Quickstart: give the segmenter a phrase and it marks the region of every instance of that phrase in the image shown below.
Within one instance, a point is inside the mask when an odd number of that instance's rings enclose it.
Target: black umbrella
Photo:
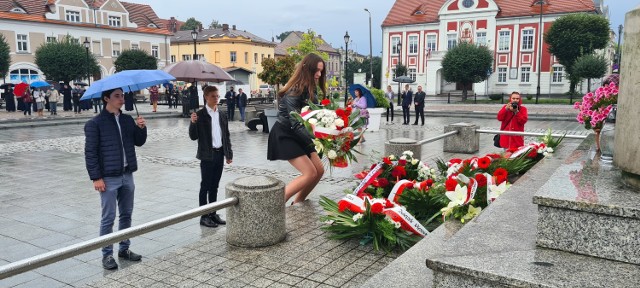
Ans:
[[[84,86],[82,87],[86,86],[90,86],[89,85],[83,82],[74,82],[74,85]]]
[[[1,85],[0,84],[0,89],[5,89],[5,90],[11,87],[13,87],[16,85],[12,83],[6,83]]]
[[[416,81],[407,76],[401,76],[393,79],[394,82],[403,83],[413,83]]]

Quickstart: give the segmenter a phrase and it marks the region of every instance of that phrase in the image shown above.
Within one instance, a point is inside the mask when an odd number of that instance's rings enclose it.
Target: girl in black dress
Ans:
[[[287,84],[278,93],[279,99],[278,120],[272,128],[269,135],[267,156],[268,160],[286,160],[302,174],[286,185],[285,190],[285,203],[296,194],[292,204],[304,201],[320,180],[324,172],[324,167],[316,151],[312,140],[314,136],[307,131],[305,127],[294,119],[290,119],[290,112],[295,111],[299,113],[303,107],[308,105],[309,101],[315,102],[317,100],[316,87],[322,90],[324,96],[326,94],[325,81],[326,77],[325,64],[322,58],[315,54],[310,53],[298,64],[294,73]]]

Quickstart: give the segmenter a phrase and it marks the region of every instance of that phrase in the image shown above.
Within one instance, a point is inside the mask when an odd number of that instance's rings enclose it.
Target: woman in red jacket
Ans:
[[[522,106],[522,100],[519,92],[512,92],[510,98],[510,102],[505,105],[498,113],[497,118],[501,123],[500,131],[509,131],[524,132],[524,126],[528,119],[528,115],[526,107]],[[522,147],[524,144],[524,136],[500,135],[500,146],[505,149]]]

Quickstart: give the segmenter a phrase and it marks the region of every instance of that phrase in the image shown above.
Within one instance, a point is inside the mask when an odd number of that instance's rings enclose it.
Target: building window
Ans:
[[[245,64],[249,64],[248,56],[248,52],[245,52],[244,55]]]
[[[196,59],[193,60],[205,60],[204,54],[196,54]]]
[[[28,83],[41,80],[40,76],[37,71],[29,69],[17,69],[9,72],[9,77],[11,82],[23,82]]]
[[[476,45],[481,46],[486,46],[487,42],[487,33],[485,32],[477,32],[476,35]]]
[[[191,60],[191,56],[193,55],[190,54],[184,54],[182,55],[182,59],[183,61],[187,61]]]
[[[114,27],[120,27],[121,25],[121,17],[117,16],[109,16],[108,19],[108,25]]]
[[[54,36],[47,36],[46,38],[46,42],[49,43],[53,43],[57,41],[57,38]]]
[[[231,63],[235,63],[237,60],[237,58],[236,51],[230,51],[230,61]]]
[[[521,83],[529,83],[530,81],[530,77],[531,67],[521,67]]]
[[[254,53],[254,63],[257,64],[258,64],[258,53]]]
[[[533,50],[534,44],[534,30],[532,29],[525,29],[527,30],[522,30],[522,44],[521,49],[524,50]]]
[[[409,68],[408,71],[408,75],[413,81],[417,81],[416,80],[417,69],[413,68]]]
[[[152,46],[151,51],[152,56],[156,58],[159,58],[159,47],[157,46]]]
[[[265,56],[263,55],[265,54],[261,54],[261,61],[264,61]]]
[[[76,44],[80,44],[79,38],[71,38],[70,41],[71,39],[71,43]]]
[[[563,81],[564,67],[560,66],[554,66],[553,69],[552,83],[562,83]]]
[[[71,22],[80,22],[80,12],[78,11],[67,10],[65,13],[66,18],[66,21]]]
[[[399,51],[398,48],[398,44],[400,41],[400,37],[392,37],[391,40],[392,55],[398,55]]]
[[[175,55],[171,55],[170,57],[170,61],[171,63],[175,63],[176,61],[176,56]]]
[[[426,38],[426,49],[432,51],[436,51],[437,49],[437,45],[436,47],[437,42],[436,35],[427,35]]]
[[[112,45],[113,49],[112,52],[112,56],[114,57],[118,57],[121,53],[120,47],[120,43],[115,43],[115,41]]]
[[[498,70],[498,83],[506,83],[507,75],[507,68],[505,67],[499,67]]]
[[[510,49],[510,31],[506,30],[508,31],[499,31],[499,36],[498,51],[509,51]]]
[[[417,54],[418,52],[418,36],[409,36],[409,54]]]
[[[137,44],[131,43],[131,49],[134,50],[138,50],[139,48],[139,44]]]
[[[101,42],[99,41],[92,41],[92,53],[97,56],[102,56]]]
[[[448,34],[447,37],[447,46],[448,50],[453,49],[457,44],[457,34]]]
[[[28,35],[24,34],[17,34],[17,52],[21,52],[25,53],[28,52]]]

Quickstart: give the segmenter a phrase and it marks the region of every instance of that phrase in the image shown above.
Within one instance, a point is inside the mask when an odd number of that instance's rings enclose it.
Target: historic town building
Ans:
[[[326,72],[327,78],[334,78],[338,81],[341,81],[344,60],[342,54],[323,39],[321,34],[317,36],[323,43],[317,47],[318,51],[327,53],[329,57],[326,62]],[[297,46],[299,42],[303,40],[303,36],[304,32],[298,31],[294,31],[288,35],[282,42],[278,43],[275,50],[276,58],[282,56],[288,55],[287,49],[290,47]]]
[[[548,51],[548,47],[543,38],[541,48],[539,40],[557,18],[567,14],[581,12],[602,14],[607,17],[607,11],[601,0],[428,0],[397,0],[382,24],[383,34],[383,84],[398,85],[393,80],[395,67],[399,60],[408,68],[408,75],[415,80],[414,86],[423,85],[428,95],[435,95],[462,89],[461,83],[447,83],[442,76],[442,60],[447,51],[462,41],[488,46],[494,52],[494,63],[489,80],[474,84],[469,88],[478,95],[508,93],[515,90],[527,94],[536,94],[538,69],[540,69],[541,94],[551,94],[564,93],[569,90],[569,82],[565,74],[565,69]],[[540,31],[540,16],[542,20],[542,31]],[[604,55],[612,54],[603,50]],[[540,2],[544,2],[541,12]]]
[[[160,19],[149,5],[138,4],[112,0],[0,0],[0,32],[8,42],[10,47],[11,64],[6,82],[30,82],[44,79],[44,75],[34,62],[35,52],[39,46],[47,42],[56,41],[68,35],[81,44],[88,41],[89,51],[95,55],[99,63],[100,73],[92,76],[93,81],[112,74],[116,71],[113,63],[120,53],[127,49],[140,49],[145,50],[158,59],[159,69],[168,64],[171,32],[167,28],[168,20]]]

